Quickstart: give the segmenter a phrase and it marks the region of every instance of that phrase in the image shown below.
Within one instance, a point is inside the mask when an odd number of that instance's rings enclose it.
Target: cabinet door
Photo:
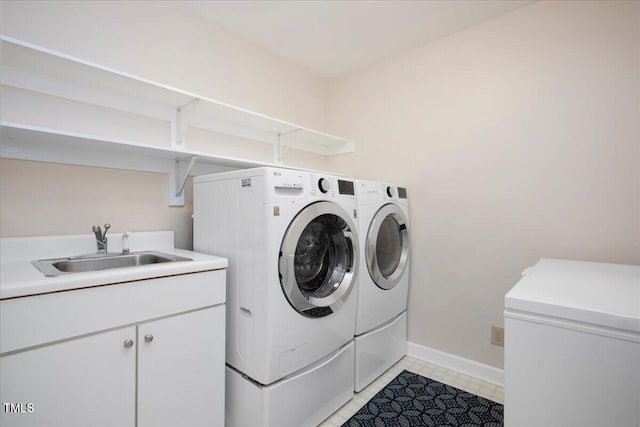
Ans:
[[[0,410],[0,423],[3,427],[18,426],[83,426],[133,426],[135,422],[135,364],[136,360],[135,337],[135,326],[93,335],[0,357],[0,399],[2,403]],[[125,340],[132,340],[125,346]]]
[[[225,315],[224,306],[219,306],[138,325],[138,427],[155,426],[224,426]]]

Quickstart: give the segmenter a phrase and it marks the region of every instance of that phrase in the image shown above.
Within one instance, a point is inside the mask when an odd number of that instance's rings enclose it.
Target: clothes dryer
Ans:
[[[359,254],[355,217],[356,213],[355,184],[351,179],[324,174],[278,168],[257,168],[198,177],[194,178],[194,250],[228,258],[227,291],[227,414],[228,426],[250,422],[257,425],[305,425],[310,422],[320,422],[353,396],[354,366],[353,344],[357,298],[355,291]],[[290,406],[292,410],[285,414],[279,409]]]
[[[360,180],[356,182],[359,218],[360,268],[358,291],[358,303],[355,338],[356,365],[355,391],[361,390],[406,354],[406,315],[409,278],[409,217],[407,192],[405,188],[380,182]]]

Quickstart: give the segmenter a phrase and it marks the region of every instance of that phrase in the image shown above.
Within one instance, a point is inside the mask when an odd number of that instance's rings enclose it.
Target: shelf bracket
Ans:
[[[290,146],[294,145],[299,137],[299,132],[303,129],[298,128],[282,133],[278,134],[276,143],[274,147],[274,162],[278,164],[282,164],[284,156]],[[283,136],[290,135],[290,139],[288,144],[283,144]]]
[[[282,164],[283,157],[286,151],[286,147],[282,146],[281,138],[282,134],[278,134],[277,137],[276,143],[274,146],[274,162],[277,164]]]
[[[175,123],[172,123],[173,132],[172,137],[172,147],[180,149],[186,149],[186,134],[189,124],[187,112],[189,112],[188,108],[197,104],[200,100],[199,98],[195,98],[185,104],[176,108],[176,112]]]
[[[174,168],[170,176],[170,183],[169,206],[184,206],[184,188],[189,175],[197,160],[197,156],[192,156],[184,174],[181,174],[180,167],[180,160],[175,160]]]

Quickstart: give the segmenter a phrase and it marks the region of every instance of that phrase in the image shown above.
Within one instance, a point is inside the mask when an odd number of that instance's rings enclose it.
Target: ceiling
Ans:
[[[527,0],[419,0],[412,1],[396,0],[364,1],[360,0],[252,1],[180,1],[180,5],[235,34],[250,40],[322,77],[334,77],[373,63],[391,55],[420,45],[485,21],[534,2]]]

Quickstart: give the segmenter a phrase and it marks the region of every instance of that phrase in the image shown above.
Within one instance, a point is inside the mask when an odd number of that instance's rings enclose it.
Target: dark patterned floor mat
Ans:
[[[490,427],[503,425],[503,405],[481,397],[405,370],[380,391],[343,425],[348,427],[365,426],[385,427],[392,426],[406,427],[429,426],[481,426]]]

